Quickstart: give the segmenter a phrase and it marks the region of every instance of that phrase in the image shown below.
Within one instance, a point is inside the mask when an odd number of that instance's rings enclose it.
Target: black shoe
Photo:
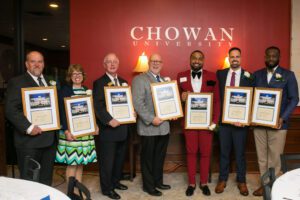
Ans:
[[[120,199],[121,198],[119,194],[118,194],[113,190],[109,191],[108,193],[104,193],[102,194],[112,199]]]
[[[185,194],[187,195],[185,196],[192,196],[194,193],[195,187],[191,186],[188,186],[188,187]]]
[[[207,185],[201,186],[200,184],[200,189],[201,189],[203,194],[207,196],[210,196],[211,194],[210,190]]]
[[[120,183],[117,183],[115,187],[115,189],[122,190],[126,190],[129,188],[127,186]]]
[[[158,190],[154,189],[150,191],[151,190],[146,190],[144,189],[142,190],[152,196],[162,196],[162,192],[161,192]]]
[[[171,186],[169,185],[164,184],[160,184],[155,186],[157,187],[156,188],[163,190],[167,190],[171,189]]]

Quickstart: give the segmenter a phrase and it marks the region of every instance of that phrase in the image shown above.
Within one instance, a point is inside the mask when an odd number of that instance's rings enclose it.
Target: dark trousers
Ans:
[[[24,163],[25,165],[25,156],[29,156],[39,162],[41,166],[40,173],[39,182],[47,185],[51,186],[52,182],[53,170],[54,163],[56,150],[56,145],[52,145],[52,146],[41,148],[16,148],[17,158],[18,165],[20,173],[20,177],[23,179],[30,180],[30,177],[26,174],[24,170],[25,168]]]
[[[232,148],[233,146],[234,148],[236,162],[237,174],[237,181],[242,183],[246,182],[246,166],[245,151],[246,143],[247,139],[248,127],[237,127],[230,125],[224,125],[220,126],[219,136],[220,144],[220,169],[219,180],[222,181],[227,181],[229,173],[230,156]]]
[[[141,152],[140,156],[141,162],[141,168],[143,185],[143,189],[147,191],[151,191],[155,189],[156,185],[163,184],[163,169],[169,138],[169,133],[168,135],[160,136],[141,136]]]
[[[126,154],[127,142],[127,140],[115,142],[107,141],[101,141],[100,139],[98,155],[99,155],[99,165],[100,181],[101,189],[103,194],[107,194],[108,193],[115,188],[116,184],[120,181],[125,158]]]

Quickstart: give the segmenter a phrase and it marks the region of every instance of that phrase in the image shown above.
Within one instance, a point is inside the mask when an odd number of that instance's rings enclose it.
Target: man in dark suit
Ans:
[[[25,64],[27,69],[26,73],[10,80],[8,85],[5,112],[7,118],[13,125],[15,129],[14,132],[14,143],[16,148],[18,165],[20,172],[21,179],[29,179],[29,178],[24,169],[25,157],[29,156],[39,162],[41,166],[39,182],[49,185],[51,185],[52,181],[53,168],[55,156],[56,144],[54,131],[42,131],[40,127],[31,123],[24,115],[22,107],[22,103],[21,88],[49,86],[49,82],[45,76],[43,76],[44,62],[43,56],[40,52],[32,51],[26,55],[26,60]]]
[[[280,154],[282,154],[284,150],[285,143],[288,125],[288,120],[295,107],[296,107],[299,100],[298,87],[297,81],[293,72],[289,70],[283,68],[279,66],[280,58],[280,48],[272,46],[265,50],[265,63],[266,67],[257,71],[254,73],[255,79],[255,87],[274,88],[282,88],[282,96],[279,121],[277,129],[266,128],[262,127],[256,127],[254,130],[254,134],[257,154],[260,173],[262,175],[271,167],[275,167],[275,174],[279,175],[280,170],[281,166],[280,161]],[[261,187],[254,191],[253,195],[258,196],[263,196],[263,188]]]
[[[104,89],[105,86],[127,86],[127,82],[125,80],[118,76],[117,72],[119,67],[119,58],[113,53],[109,53],[111,54],[106,55],[104,59],[103,65],[106,72],[103,76],[96,80],[93,85],[93,95],[95,112],[98,124],[100,131],[98,143],[99,168],[100,170],[100,182],[102,193],[112,199],[120,199],[120,195],[116,193],[114,189],[127,190],[127,186],[120,183],[125,156],[126,154],[128,127],[127,125],[121,125],[118,120],[114,119],[109,113],[106,108]]]
[[[188,187],[186,191],[186,196],[192,196],[194,192],[196,184],[196,179],[197,157],[198,150],[200,150],[200,182],[199,186],[203,194],[207,196],[211,195],[210,191],[207,184],[208,182],[209,168],[210,162],[213,133],[212,131],[204,130],[192,130],[184,129],[183,132],[184,132],[186,147],[187,159],[188,175],[189,183]],[[212,123],[211,127],[215,127],[218,122],[219,116],[219,90],[217,81],[215,73],[210,72],[204,69],[203,70],[204,60],[204,55],[202,51],[196,50],[191,53],[190,58],[190,67],[192,68],[182,72],[177,75],[177,80],[181,94],[182,101],[185,102],[187,97],[188,92],[193,92],[197,93],[202,92],[206,92],[213,93],[213,114]]]
[[[243,196],[247,196],[249,194],[246,183],[246,165],[245,152],[248,128],[243,126],[238,122],[231,125],[229,124],[221,124],[219,129],[220,151],[220,169],[219,180],[215,189],[215,193],[222,193],[226,186],[226,182],[228,178],[229,172],[230,154],[233,146],[235,153],[237,175],[236,179],[238,188],[240,192]],[[241,51],[238,47],[234,47],[229,50],[229,56],[230,68],[225,69],[217,71],[217,75],[219,82],[220,93],[221,101],[221,114],[223,111],[223,105],[225,88],[226,86],[241,87],[253,87],[254,80],[252,75],[248,72],[241,68]],[[222,113],[220,118],[222,120]]]

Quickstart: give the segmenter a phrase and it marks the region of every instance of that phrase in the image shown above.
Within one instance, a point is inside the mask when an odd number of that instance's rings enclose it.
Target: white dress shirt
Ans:
[[[198,76],[194,76],[196,77],[194,79],[192,75],[192,69],[191,72],[191,83],[193,90],[193,92],[198,92],[198,94],[201,90],[202,86],[202,81],[203,73],[202,69],[198,71],[201,72],[201,76],[199,79]]]
[[[268,84],[272,78],[273,75],[275,71],[278,67],[278,64],[275,68],[274,67],[272,71],[267,70],[267,78]]]
[[[118,85],[116,86],[120,86],[120,82],[119,82],[117,74],[114,78],[111,74],[110,74],[106,72],[107,76],[111,79],[111,81],[115,86],[115,79],[114,81],[115,77],[117,79],[117,83]]]
[[[233,72],[235,72],[235,87],[238,87],[240,83],[241,73],[242,69],[241,71],[241,66],[239,69],[235,70],[235,71],[230,68],[228,72],[226,82],[226,86],[230,86],[231,79],[232,73]]]

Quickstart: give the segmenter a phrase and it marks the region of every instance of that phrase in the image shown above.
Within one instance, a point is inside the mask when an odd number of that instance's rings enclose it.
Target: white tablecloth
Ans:
[[[65,195],[65,194],[54,188],[50,187],[46,185],[35,182],[19,179],[10,178],[4,177],[0,177],[0,199],[3,200],[40,200],[46,197],[50,197],[47,199],[54,200],[70,200],[70,198]]]
[[[272,198],[272,200],[300,200],[300,169],[294,169],[296,170],[289,171],[277,178],[273,185],[271,194]]]

